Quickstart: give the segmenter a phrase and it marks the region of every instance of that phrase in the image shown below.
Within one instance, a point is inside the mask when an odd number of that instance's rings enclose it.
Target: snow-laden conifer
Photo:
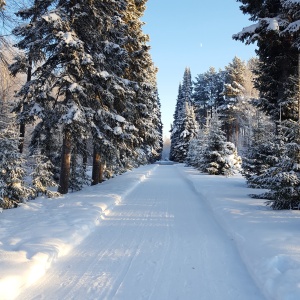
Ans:
[[[33,161],[31,167],[32,167],[32,171],[30,175],[32,182],[32,188],[34,192],[34,197],[37,197],[41,195],[44,195],[50,198],[59,196],[59,193],[53,191],[49,188],[58,186],[57,182],[54,180],[52,170],[53,172],[53,165],[47,156],[41,154],[38,148],[31,157]]]
[[[250,19],[256,23],[244,28],[240,33],[234,35],[233,38],[245,42],[246,44],[257,43],[257,53],[259,60],[256,71],[255,84],[260,93],[260,97],[256,103],[265,112],[272,117],[273,121],[279,120],[280,111],[283,120],[288,119],[295,119],[298,108],[294,98],[296,91],[292,78],[298,75],[297,64],[298,66],[299,40],[299,26],[297,25],[299,21],[299,3],[287,0],[269,0],[261,2],[257,1],[239,0],[242,4],[240,7],[243,13],[250,14]]]
[[[178,162],[184,162],[186,158],[188,153],[188,149],[190,141],[195,137],[198,129],[198,124],[195,116],[192,98],[192,86],[190,70],[189,68],[186,68],[184,73],[183,80],[182,84],[179,85],[179,88],[176,106],[174,115],[174,119],[171,130],[171,139],[170,160]]]
[[[132,131],[136,138],[132,143],[131,147],[136,148],[135,152],[137,156],[133,158],[138,164],[152,162],[156,160],[161,156],[162,146],[162,126],[160,112],[160,106],[156,82],[156,74],[157,70],[155,67],[150,54],[149,37],[143,32],[142,27],[144,24],[141,20],[146,8],[146,0],[140,1],[129,0],[124,15],[124,20],[127,26],[126,35],[126,42],[124,46],[128,54],[128,64],[124,76],[129,80],[136,83],[136,87],[133,94],[129,95],[123,115],[127,118],[132,121],[137,131]]]
[[[5,208],[9,208],[16,207],[19,203],[26,202],[26,200],[32,196],[33,192],[31,188],[26,184],[25,179],[26,171],[24,165],[25,162],[23,156],[19,152],[18,145],[19,147],[19,139],[18,135],[12,126],[8,126],[7,128],[0,130],[0,199],[0,207]]]
[[[268,129],[261,124],[257,124],[259,125],[253,129],[252,140],[250,145],[243,155],[242,172],[246,179],[249,187],[256,188],[264,188],[263,184],[259,178],[264,174],[267,170],[275,165],[282,154],[281,148],[283,146],[280,141],[276,142],[277,140],[275,136],[272,132],[265,130]]]
[[[257,197],[268,199],[267,204],[271,206],[274,209],[288,209],[299,208],[300,200],[299,201],[300,189],[300,159],[299,134],[300,130],[298,122],[286,121],[282,125],[282,133],[280,129],[276,142],[273,153],[274,158],[273,163],[266,171],[255,179],[257,184],[259,184],[264,188],[268,189],[268,191],[259,195],[254,195],[255,199]]]
[[[234,174],[240,170],[241,158],[238,156],[236,148],[233,143],[227,142],[225,134],[221,128],[222,125],[217,113],[214,111],[212,117],[209,122],[209,128],[207,136],[207,145],[203,151],[203,155],[199,165],[200,169],[205,171],[212,175],[224,175],[229,176]]]
[[[179,125],[179,130],[180,134],[177,141],[176,145],[174,147],[175,157],[175,161],[180,162],[185,162],[188,152],[190,141],[196,136],[198,129],[198,124],[197,124],[193,108],[194,107],[187,102],[185,102],[185,107],[182,113],[181,122],[177,125]]]
[[[206,172],[206,170],[202,168],[203,153],[207,146],[207,142],[208,126],[203,126],[203,128],[200,128],[197,133],[195,137],[190,141],[188,152],[186,160],[187,165],[192,166],[200,170],[201,171]]]

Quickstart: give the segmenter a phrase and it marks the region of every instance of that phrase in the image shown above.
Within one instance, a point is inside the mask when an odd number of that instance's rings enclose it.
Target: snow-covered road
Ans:
[[[183,169],[170,165],[154,166],[149,176],[124,197],[121,202],[105,215],[91,234],[68,254],[58,259],[41,279],[21,293],[17,299],[124,299],[139,299],[172,300],[176,299],[231,300],[235,299],[248,300],[259,300],[264,298],[248,273],[239,255],[234,242],[219,225],[206,202],[196,190]]]

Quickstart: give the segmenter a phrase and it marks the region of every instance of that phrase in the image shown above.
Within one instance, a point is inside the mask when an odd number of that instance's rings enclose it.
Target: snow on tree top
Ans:
[[[123,123],[127,120],[125,118],[119,115],[115,115],[115,120],[121,123]]]
[[[75,42],[74,38],[71,32],[65,32],[65,33],[60,31],[59,33],[58,31],[58,36],[67,44],[72,45],[74,45],[78,42]]]
[[[285,32],[295,32],[299,30],[300,28],[300,20],[296,20],[298,21],[293,22],[290,24],[289,25],[284,31]]]
[[[31,109],[30,114],[31,115],[40,115],[42,113],[43,109],[38,103],[35,103]]]
[[[109,74],[107,71],[103,71],[98,74],[105,79],[106,79],[111,76]]]
[[[82,91],[82,87],[77,83],[72,83],[69,88],[69,91],[72,92],[78,91]]]
[[[57,21],[62,19],[61,18],[58,14],[54,12],[51,12],[46,15],[43,15],[42,18],[43,19],[47,22],[53,22]]]
[[[263,20],[267,22],[268,24],[268,30],[272,30],[276,31],[279,30],[279,23],[277,19],[278,18],[264,18]]]
[[[121,135],[123,132],[122,128],[118,126],[114,128],[114,134],[117,135]]]

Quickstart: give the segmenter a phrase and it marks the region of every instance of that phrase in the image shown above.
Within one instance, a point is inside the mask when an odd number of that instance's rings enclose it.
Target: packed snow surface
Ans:
[[[23,205],[17,209],[5,210],[0,215],[0,299],[154,299],[253,300],[268,299],[293,300],[300,299],[300,211],[273,211],[264,205],[263,200],[251,199],[247,195],[256,191],[247,188],[244,179],[238,175],[230,178],[206,175],[180,164],[163,163],[141,167],[103,183],[57,199],[38,199]]]

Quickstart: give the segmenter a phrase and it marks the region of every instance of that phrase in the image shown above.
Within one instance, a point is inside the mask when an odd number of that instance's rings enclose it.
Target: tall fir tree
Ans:
[[[227,136],[227,140],[238,144],[238,136],[240,128],[238,117],[239,112],[238,109],[239,104],[244,98],[245,86],[244,88],[245,80],[244,78],[246,67],[245,63],[242,60],[235,56],[232,61],[229,65],[225,67],[225,78],[224,91],[223,93],[224,97],[222,102],[218,107],[218,111],[223,121],[223,126]]]
[[[192,95],[192,85],[190,69],[186,68],[184,73],[183,80],[182,84],[179,85],[179,88],[173,123],[171,130],[171,137],[170,160],[178,162],[184,162],[187,156],[188,152],[189,143],[195,136],[197,132],[198,128],[198,124],[196,120],[193,106]]]
[[[141,159],[141,163],[146,163],[155,161],[160,157],[162,149],[162,127],[160,111],[160,104],[157,90],[156,79],[156,74],[157,70],[150,55],[149,36],[143,32],[142,27],[144,24],[141,20],[145,10],[147,0],[138,1],[134,0],[129,0],[125,14],[125,22],[127,26],[127,42],[124,44],[129,56],[128,66],[125,72],[125,78],[137,84],[137,88],[131,99],[131,105],[127,105],[127,115],[133,117],[132,121],[137,131],[136,145],[138,154],[139,152],[145,159]],[[137,156],[136,160],[140,160]]]
[[[202,127],[206,124],[207,118],[212,116],[213,110],[218,108],[222,104],[223,100],[223,96],[225,80],[225,72],[221,70],[218,72],[211,66],[208,71],[202,74],[197,75],[196,79],[194,83],[193,96],[194,103],[197,120]]]

